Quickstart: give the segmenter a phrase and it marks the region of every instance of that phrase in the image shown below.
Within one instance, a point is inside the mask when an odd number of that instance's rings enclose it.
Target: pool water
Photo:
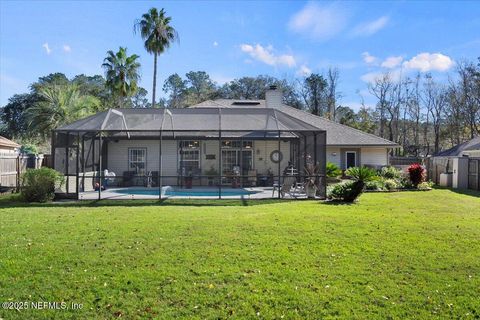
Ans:
[[[165,196],[197,197],[219,197],[219,190],[191,189],[178,189],[168,188],[164,193]],[[115,193],[126,194],[159,196],[159,188],[123,188],[123,189],[113,190]],[[241,196],[255,194],[255,191],[249,191],[242,189],[236,190],[222,190],[221,193],[222,196]]]

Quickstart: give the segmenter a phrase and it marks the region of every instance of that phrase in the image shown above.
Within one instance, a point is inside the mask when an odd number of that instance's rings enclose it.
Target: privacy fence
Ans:
[[[26,171],[27,168],[41,168],[43,160],[43,156],[27,155],[20,155],[13,153],[0,153],[0,185],[1,191],[18,188],[20,184],[20,178],[22,173]]]

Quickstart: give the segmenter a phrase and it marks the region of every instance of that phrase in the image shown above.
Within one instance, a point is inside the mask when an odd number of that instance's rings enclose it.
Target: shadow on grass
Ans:
[[[0,208],[26,208],[33,207],[37,208],[48,207],[55,207],[53,208],[66,207],[78,208],[87,207],[108,207],[112,206],[133,207],[158,206],[190,206],[194,207],[219,206],[251,206],[291,202],[296,200],[288,199],[244,199],[246,198],[238,199],[174,199],[152,200],[141,200],[137,199],[133,200],[119,200],[121,199],[111,200],[106,199],[102,200],[83,200],[79,201],[75,200],[63,200],[47,203],[28,203],[22,201],[18,194],[13,194],[11,195],[4,195],[0,196]]]
[[[328,201],[324,201],[320,203],[324,205],[339,206],[349,206],[357,204],[357,202],[347,202],[339,200],[326,200]]]
[[[472,196],[476,197],[480,197],[480,191],[477,191],[469,189],[456,189],[447,187],[435,186],[434,185],[433,189],[440,190],[448,190],[452,192],[464,195]]]

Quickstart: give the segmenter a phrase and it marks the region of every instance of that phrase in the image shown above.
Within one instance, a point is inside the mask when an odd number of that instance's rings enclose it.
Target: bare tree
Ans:
[[[446,97],[447,97],[445,87],[435,82],[430,73],[425,76],[425,81],[424,85],[423,96],[424,102],[426,106],[428,114],[431,120],[434,136],[434,153],[437,153],[440,149],[440,131],[447,100]],[[429,151],[427,148],[427,154]]]
[[[385,133],[386,117],[390,102],[389,96],[394,85],[391,79],[390,73],[385,73],[380,77],[375,79],[373,83],[368,83],[368,89],[370,93],[378,99],[377,103],[376,108],[379,118],[379,135],[384,138],[386,138]]]
[[[336,121],[337,100],[341,95],[337,92],[337,88],[339,80],[339,72],[338,68],[334,68],[330,67],[327,72],[327,91],[328,89],[327,98],[328,118],[331,120]]]

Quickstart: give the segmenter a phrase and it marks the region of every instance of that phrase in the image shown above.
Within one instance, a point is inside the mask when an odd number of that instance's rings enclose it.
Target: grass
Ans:
[[[460,194],[444,188],[426,192],[371,193],[363,195],[357,205],[324,204],[314,201],[283,202],[269,201],[192,201],[167,201],[159,205],[154,201],[113,201],[25,205],[4,197],[0,202],[0,301],[59,301],[82,303],[82,310],[0,310],[0,318],[10,319],[63,318],[111,318],[120,317],[130,319],[153,318],[261,318],[310,319],[331,318],[388,319],[453,319],[457,318],[476,319],[480,318],[480,198],[478,193]]]

